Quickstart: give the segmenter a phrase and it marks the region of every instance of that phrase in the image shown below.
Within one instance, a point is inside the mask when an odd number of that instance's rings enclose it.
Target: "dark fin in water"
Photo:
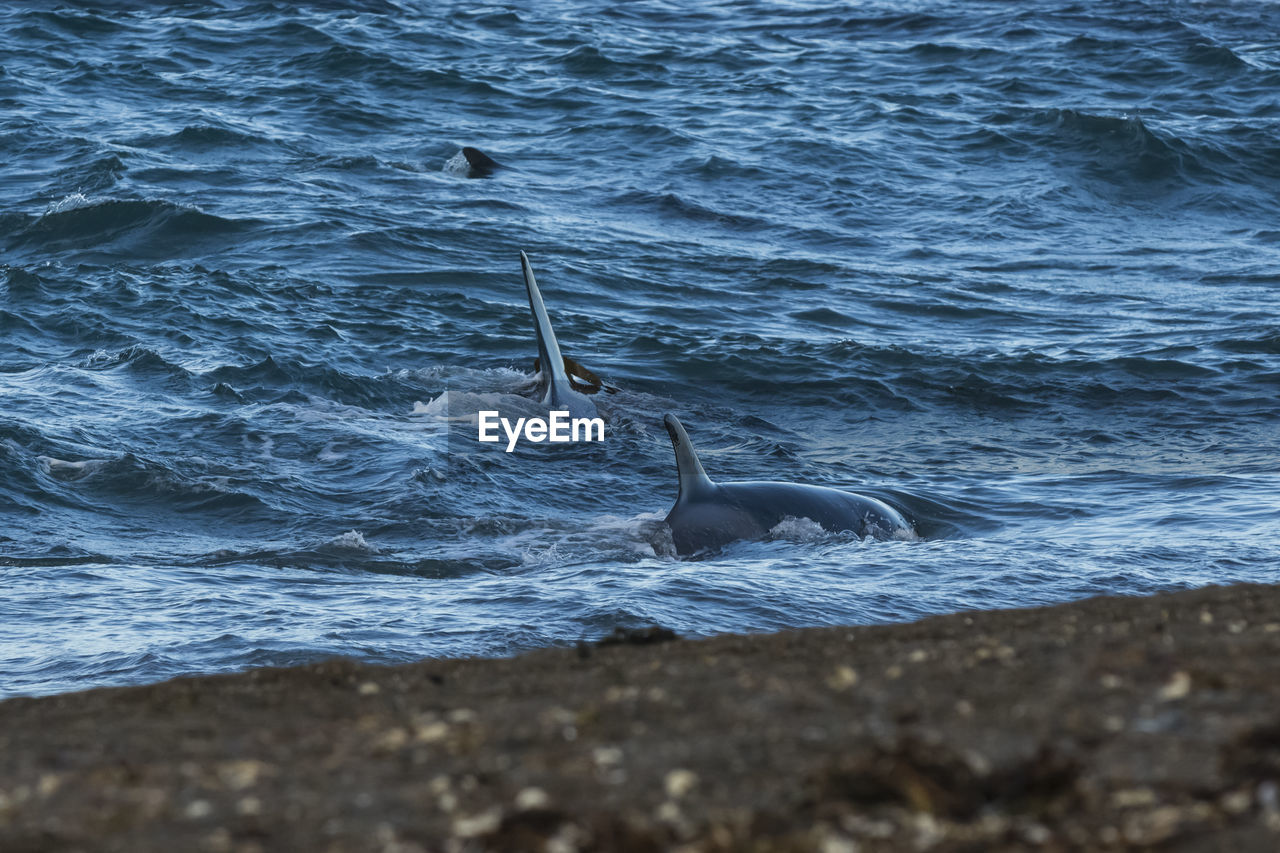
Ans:
[[[504,166],[475,147],[464,147],[461,152],[469,167],[469,177],[484,177],[489,175],[494,171]]]
[[[564,360],[561,354],[556,337],[552,328],[538,287],[531,266],[525,253],[521,251],[520,256],[531,312],[533,316],[539,353],[539,363],[548,365],[547,381],[553,385],[559,383],[568,388],[569,384],[568,376],[563,366]]]
[[[679,493],[676,504],[709,492],[714,489],[714,484],[706,474],[683,426],[674,415],[668,414],[664,418],[664,423],[672,443],[677,465],[679,482]]]
[[[538,384],[540,399],[555,410],[565,410],[575,417],[597,417],[597,412],[594,402],[573,387],[566,365],[550,322],[527,255],[521,250],[520,257],[537,339],[540,363],[546,370],[539,373]]]

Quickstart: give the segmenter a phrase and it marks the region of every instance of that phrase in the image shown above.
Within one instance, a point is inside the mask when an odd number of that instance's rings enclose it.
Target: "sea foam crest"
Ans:
[[[325,544],[330,548],[347,551],[370,554],[379,554],[379,548],[367,542],[362,533],[353,529],[330,540]]]
[[[56,214],[91,206],[96,203],[82,193],[77,192],[49,205],[43,215]]]

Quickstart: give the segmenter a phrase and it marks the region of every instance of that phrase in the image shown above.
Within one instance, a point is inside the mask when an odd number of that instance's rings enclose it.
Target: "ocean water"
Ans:
[[[879,2],[842,6],[794,1],[472,4],[397,2],[11,3],[0,18],[0,695],[40,694],[348,655],[374,661],[514,653],[656,622],[686,635],[894,621],[965,609],[1010,607],[1280,577],[1280,6],[1264,2]],[[921,541],[862,541],[796,523],[714,554],[676,559],[662,521],[676,494],[675,466],[661,416],[681,417],[713,478],[799,480],[878,495],[916,521]],[[603,445],[524,445],[511,454],[470,439],[476,410],[523,407],[536,350],[517,257],[529,252],[563,349],[619,390],[596,397],[609,426]],[[508,168],[474,180],[445,167],[464,145],[480,147]]]

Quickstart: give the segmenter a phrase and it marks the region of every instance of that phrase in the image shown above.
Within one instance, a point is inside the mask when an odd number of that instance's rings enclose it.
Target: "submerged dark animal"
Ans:
[[[461,162],[456,154],[447,166],[450,170],[463,173],[468,177],[476,178],[489,176],[495,171],[505,166],[490,157],[479,149],[472,147],[463,147],[460,152]]]
[[[679,420],[669,413],[663,418],[675,452],[679,481],[679,493],[675,504],[666,518],[677,553],[683,555],[718,548],[737,540],[762,538],[786,518],[808,519],[833,532],[850,531],[859,536],[915,536],[913,528],[899,512],[880,500],[826,487],[780,482],[738,482],[718,484],[708,478]]]

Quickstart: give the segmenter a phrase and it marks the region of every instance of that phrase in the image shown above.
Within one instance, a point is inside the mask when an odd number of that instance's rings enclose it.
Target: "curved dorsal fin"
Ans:
[[[663,421],[672,442],[677,464],[679,483],[679,491],[677,503],[697,496],[714,488],[714,484],[706,474],[683,426],[674,415],[666,414]]]
[[[497,162],[482,151],[476,148],[468,146],[462,148],[461,152],[473,174],[480,176],[486,175],[499,168],[503,168],[502,164]]]
[[[525,253],[521,250],[520,257],[531,310],[533,315],[539,352],[539,367],[546,372],[548,390],[553,387],[570,388],[569,379],[555,334],[551,325],[529,261]]]

